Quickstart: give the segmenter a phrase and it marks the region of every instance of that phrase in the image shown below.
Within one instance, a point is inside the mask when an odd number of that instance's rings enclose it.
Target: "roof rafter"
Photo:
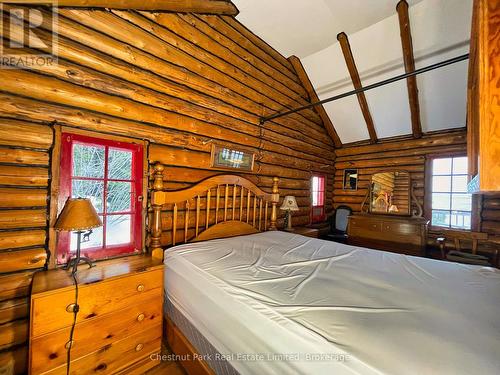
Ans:
[[[309,78],[299,58],[295,56],[290,56],[288,59],[292,65],[298,77],[306,91],[308,95],[311,103],[319,102],[319,99]],[[318,113],[328,133],[332,139],[336,148],[342,147],[342,143],[330,119],[323,106],[324,105],[318,105],[314,107]]]
[[[101,8],[124,9],[158,11],[164,11],[184,13],[215,14],[236,16],[239,12],[238,9],[231,1],[225,0],[133,0],[57,0],[56,5],[60,7],[68,7]],[[36,3],[47,4],[49,1],[37,0],[8,0],[9,3],[24,4],[32,4]]]
[[[398,14],[401,40],[405,70],[406,74],[415,70],[415,65],[412,42],[409,16],[408,9],[408,3],[404,0],[402,0],[397,3],[396,9]],[[419,103],[417,81],[416,76],[411,76],[407,78],[407,85],[409,102],[411,115],[412,130],[414,138],[420,138],[422,135],[422,130],[420,116],[420,108]]]
[[[347,35],[343,31],[337,35],[337,40],[339,41],[345,60],[355,90],[363,88],[362,86],[358,71],[354,60],[352,52]],[[372,143],[377,143],[377,136],[373,121],[364,92],[358,92],[357,96],[360,107],[367,126],[371,144]]]

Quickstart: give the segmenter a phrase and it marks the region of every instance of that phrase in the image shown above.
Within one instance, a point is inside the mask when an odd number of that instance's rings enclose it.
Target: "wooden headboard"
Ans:
[[[154,166],[154,180],[151,192],[151,205],[153,212],[150,224],[150,253],[157,258],[163,258],[162,239],[162,232],[170,230],[172,234],[171,245],[256,233],[269,230],[276,230],[277,212],[277,205],[279,201],[278,177],[273,178],[272,193],[266,193],[249,180],[237,175],[219,175],[203,180],[195,185],[186,189],[171,191],[165,191],[164,184],[164,173],[165,167],[157,162]],[[163,209],[169,209],[172,215],[171,220],[166,220],[167,225],[162,225],[162,213]]]

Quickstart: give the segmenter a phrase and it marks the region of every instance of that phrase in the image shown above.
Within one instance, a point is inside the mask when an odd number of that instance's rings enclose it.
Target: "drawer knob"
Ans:
[[[74,303],[72,303],[68,305],[67,304],[66,311],[69,313],[74,313],[77,309],[77,305]]]
[[[137,291],[139,292],[143,292],[145,290],[145,286],[143,284],[139,284],[137,287]]]
[[[137,321],[140,322],[144,320],[145,319],[145,315],[142,313],[137,316]]]
[[[74,340],[72,340],[68,341],[65,345],[65,348],[68,349],[72,348],[74,344]]]
[[[135,347],[135,351],[138,352],[142,350],[144,346],[142,343],[140,344],[139,344]]]

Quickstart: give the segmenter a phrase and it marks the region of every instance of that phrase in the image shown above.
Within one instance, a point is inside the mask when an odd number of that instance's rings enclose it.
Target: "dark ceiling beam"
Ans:
[[[400,0],[396,7],[398,15],[404,63],[406,73],[413,72],[415,69],[415,65],[412,42],[409,16],[408,9],[408,3],[404,0]],[[420,115],[420,110],[418,94],[417,80],[416,76],[411,76],[407,78],[407,86],[411,117],[412,130],[414,138],[420,138],[422,135],[422,129]]]
[[[299,79],[307,93],[309,97],[311,104],[319,101],[317,94],[299,58],[295,56],[290,56],[288,59],[292,65]],[[336,148],[342,147],[342,143],[330,119],[323,106],[324,105],[318,105],[314,107],[321,119]]]
[[[347,35],[343,32],[337,35],[337,40],[339,41],[345,60],[353,85],[356,90],[363,88],[361,82],[359,75],[353,56],[352,52]],[[364,92],[358,92],[357,96],[360,107],[367,126],[371,144],[377,142],[377,136],[373,121],[368,105]]]
[[[231,1],[223,0],[58,0],[53,4],[61,7],[108,8],[117,9],[155,11],[163,11],[185,13],[197,13],[204,14],[227,15],[236,16],[239,12],[235,5]],[[32,0],[9,0],[0,2],[7,2],[13,4],[24,4],[31,5],[35,3],[50,3],[50,1]]]

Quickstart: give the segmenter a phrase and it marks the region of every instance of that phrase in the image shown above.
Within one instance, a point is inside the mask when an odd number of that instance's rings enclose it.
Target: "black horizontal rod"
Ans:
[[[376,88],[385,85],[413,76],[436,69],[462,61],[469,58],[469,54],[465,54],[460,56],[459,56],[420,68],[408,73],[403,74],[357,89],[353,90],[313,103],[294,109],[285,112],[277,113],[273,115],[261,118],[259,123],[263,124],[268,121],[278,118],[323,104],[334,101],[356,94]]]

